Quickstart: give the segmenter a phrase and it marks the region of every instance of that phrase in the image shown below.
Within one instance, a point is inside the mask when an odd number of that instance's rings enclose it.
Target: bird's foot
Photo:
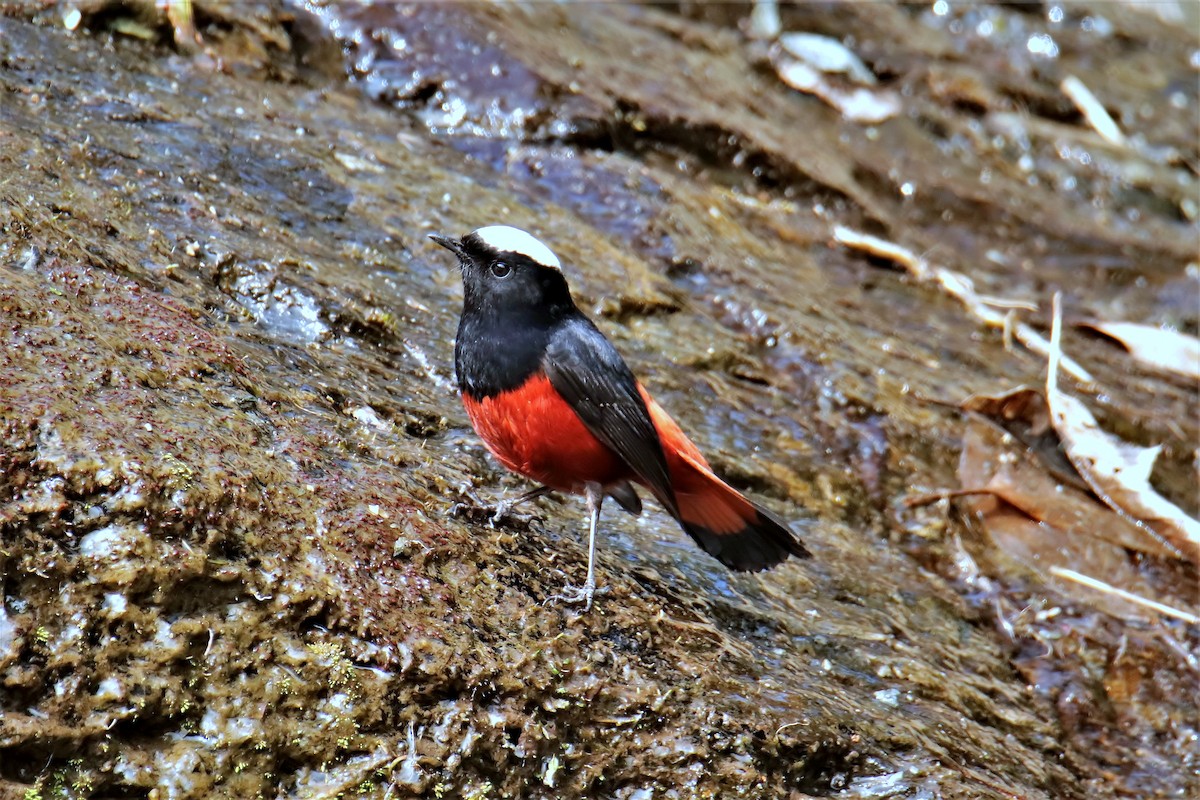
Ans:
[[[521,528],[527,528],[536,515],[515,514],[512,510],[517,503],[507,500],[502,500],[492,504],[484,503],[476,497],[468,495],[466,499],[453,504],[449,511],[451,517],[462,518],[471,522],[485,523],[492,527],[500,526],[507,521]]]
[[[538,486],[513,498],[505,498],[492,505],[484,504],[468,489],[464,489],[463,494],[470,502],[459,502],[450,509],[451,516],[461,516],[470,518],[474,521],[487,521],[493,528],[500,524],[508,518],[527,530],[535,515],[517,515],[512,513],[512,508],[548,494],[552,491],[549,487]]]
[[[499,500],[487,509],[492,512],[491,517],[491,523],[493,526],[502,523],[505,518],[509,516],[515,503],[506,499]]]
[[[574,604],[583,604],[585,612],[590,610],[594,596],[608,593],[609,587],[597,587],[593,580],[580,587],[576,587],[569,584],[565,585],[560,593],[553,595],[543,601],[543,606],[553,603]]]

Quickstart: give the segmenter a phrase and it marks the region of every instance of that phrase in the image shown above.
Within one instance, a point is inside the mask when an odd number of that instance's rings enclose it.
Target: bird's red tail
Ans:
[[[761,571],[774,566],[792,556],[807,558],[811,554],[789,529],[762,508],[743,496],[715,475],[704,457],[673,420],[643,391],[651,417],[660,436],[668,463],[678,521],[686,532],[707,552],[729,568],[739,571]]]
[[[679,510],[679,521],[686,532],[707,552],[731,569],[741,571],[760,571],[768,569],[792,556],[807,558],[811,553],[783,524],[714,475],[705,465],[696,464],[684,454],[680,454],[679,467],[672,463],[672,479],[677,487],[676,500]]]

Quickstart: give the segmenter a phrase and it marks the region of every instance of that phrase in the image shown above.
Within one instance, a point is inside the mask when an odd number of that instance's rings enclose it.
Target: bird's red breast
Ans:
[[[616,455],[591,433],[576,413],[554,388],[544,373],[538,372],[517,388],[491,396],[477,399],[464,394],[463,403],[473,426],[488,448],[505,467],[557,490],[580,493],[587,482],[609,485],[628,477],[628,470]]]
[[[626,479],[643,483],[613,451],[598,440],[560,394],[556,391],[544,373],[537,373],[516,389],[480,399],[463,396],[464,405],[473,426],[495,457],[507,468],[557,490],[579,493],[588,481],[606,487]],[[693,525],[699,525],[719,536],[740,532],[756,514],[754,507],[733,489],[714,475],[705,457],[640,383],[638,387],[662,445],[681,521]],[[668,498],[657,498],[666,505]]]

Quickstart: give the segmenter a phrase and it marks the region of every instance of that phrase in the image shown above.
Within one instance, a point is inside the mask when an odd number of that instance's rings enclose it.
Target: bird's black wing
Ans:
[[[614,347],[587,318],[580,315],[563,320],[551,333],[543,361],[543,368],[553,387],[567,402],[597,439],[616,453],[674,515],[678,513],[663,448],[633,374]]]

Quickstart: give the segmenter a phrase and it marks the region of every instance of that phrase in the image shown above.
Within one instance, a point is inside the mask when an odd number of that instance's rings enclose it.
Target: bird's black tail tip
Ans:
[[[755,506],[758,516],[739,531],[725,534],[716,534],[702,526],[685,523],[685,529],[705,551],[734,571],[759,572],[773,568],[791,557],[806,559],[811,557],[811,553],[801,540],[788,528],[767,512]]]

